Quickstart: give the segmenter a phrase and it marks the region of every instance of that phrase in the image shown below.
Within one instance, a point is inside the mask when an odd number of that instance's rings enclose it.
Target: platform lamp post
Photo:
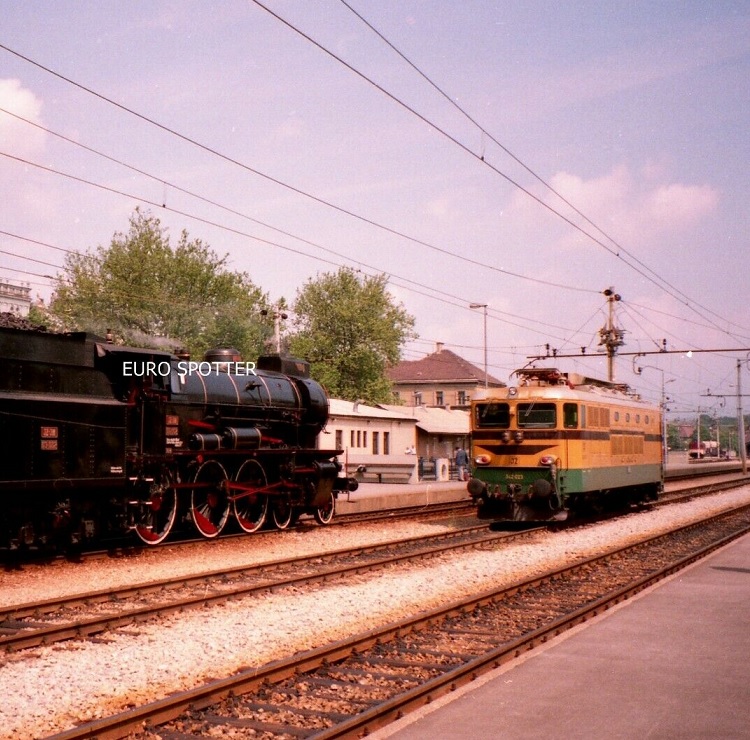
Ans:
[[[738,426],[738,444],[740,455],[743,475],[747,475],[747,452],[745,434],[744,414],[742,404],[741,371],[743,362],[750,364],[750,355],[748,355],[745,360],[737,360],[737,404]]]
[[[633,362],[633,369],[637,375],[641,375],[642,371],[647,368],[656,370],[661,373],[661,401],[660,406],[662,413],[662,454],[665,466],[668,454],[667,425],[666,415],[667,403],[665,388],[666,384],[675,382],[676,378],[672,378],[665,381],[664,370],[655,366],[646,365],[638,366],[635,363],[638,357],[636,356]]]
[[[472,303],[468,306],[472,309],[483,309],[483,338],[484,360],[484,379],[485,389],[488,389],[488,371],[487,348],[487,310],[488,304]]]

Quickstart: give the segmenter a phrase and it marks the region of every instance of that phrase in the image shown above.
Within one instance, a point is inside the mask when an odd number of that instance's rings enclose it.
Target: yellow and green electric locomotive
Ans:
[[[471,405],[472,475],[467,489],[477,505],[479,518],[501,520],[545,520],[563,517],[565,512],[586,513],[615,509],[656,499],[663,488],[662,429],[660,408],[642,400],[626,386],[549,368],[527,368],[514,372],[518,383],[473,400]]]

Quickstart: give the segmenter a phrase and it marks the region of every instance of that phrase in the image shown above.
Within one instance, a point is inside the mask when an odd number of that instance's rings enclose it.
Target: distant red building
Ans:
[[[474,394],[485,389],[485,376],[484,371],[450,350],[445,349],[443,343],[438,343],[435,352],[419,360],[402,362],[386,371],[392,385],[395,402],[408,406],[420,406],[467,409]],[[487,376],[487,388],[505,388],[506,384],[490,375]]]

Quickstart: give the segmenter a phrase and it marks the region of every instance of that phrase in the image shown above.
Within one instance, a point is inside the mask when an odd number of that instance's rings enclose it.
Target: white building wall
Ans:
[[[31,303],[29,286],[21,286],[13,284],[5,280],[0,280],[0,312],[6,312],[14,314],[18,316],[28,316],[29,310]]]
[[[392,418],[380,409],[358,405],[348,404],[353,410],[349,413],[336,413],[332,410],[326,429],[318,436],[318,447],[326,449],[343,449],[340,461],[346,466],[347,474],[356,476],[357,468],[365,467],[370,475],[375,475],[374,471],[384,471],[390,467],[392,474],[407,475],[416,481],[417,475],[417,456],[406,451],[416,447],[416,418]],[[389,475],[383,472],[384,479]],[[336,402],[337,405],[347,402]]]

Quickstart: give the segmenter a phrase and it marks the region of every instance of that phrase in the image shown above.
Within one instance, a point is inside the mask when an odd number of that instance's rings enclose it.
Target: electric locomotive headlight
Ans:
[[[478,465],[488,465],[491,461],[490,455],[483,454],[475,457],[475,463]]]
[[[522,442],[524,437],[523,432],[519,430],[520,431],[515,431],[513,434],[513,438],[516,443],[520,443]]]
[[[511,437],[510,432],[506,431],[505,431],[501,433],[501,440],[506,443],[510,441]]]
[[[555,461],[555,457],[548,455],[540,457],[539,464],[543,466],[548,466],[548,467],[553,465]]]

